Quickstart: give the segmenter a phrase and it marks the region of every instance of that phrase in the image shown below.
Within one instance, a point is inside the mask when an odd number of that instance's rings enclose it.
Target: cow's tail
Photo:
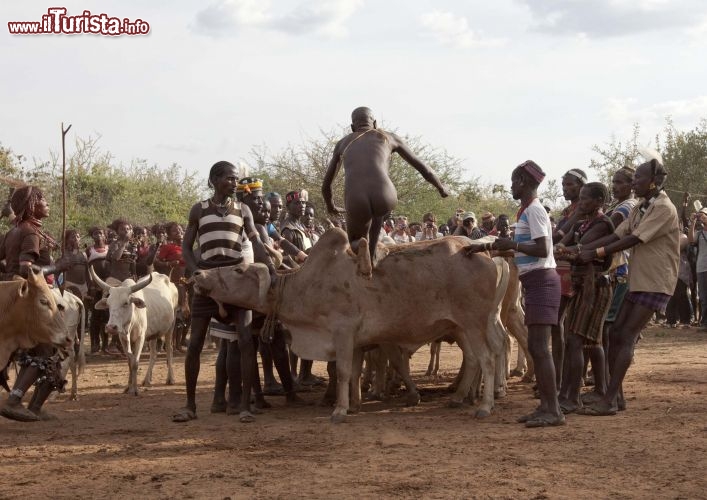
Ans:
[[[510,272],[508,264],[502,257],[494,257],[493,260],[496,266],[497,272],[497,284],[494,299],[493,308],[488,318],[487,332],[498,332],[499,330],[505,334],[505,330],[501,321],[501,310],[503,301],[508,285],[510,276]],[[491,348],[494,353],[499,353],[504,349],[505,335],[497,335],[488,335],[491,342]]]
[[[85,349],[84,345],[85,343],[85,333],[86,327],[85,308],[82,300],[78,300],[79,310],[80,310],[79,315],[78,336],[79,343],[75,346],[76,362],[79,376],[83,373],[86,364]]]

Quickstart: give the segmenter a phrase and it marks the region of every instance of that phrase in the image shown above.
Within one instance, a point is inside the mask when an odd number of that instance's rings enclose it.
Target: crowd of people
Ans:
[[[555,222],[536,194],[546,175],[537,163],[528,160],[511,171],[511,194],[521,205],[514,218],[481,210],[481,218],[466,208],[460,208],[442,224],[434,213],[424,213],[421,222],[410,222],[405,215],[393,215],[397,197],[386,171],[391,153],[397,152],[445,197],[448,193],[433,171],[417,159],[400,137],[378,129],[369,108],[357,108],[352,115],[352,132],[337,144],[322,187],[329,225],[345,229],[353,249],[365,237],[375,266],[378,242],[393,245],[457,236],[469,238],[466,252],[470,259],[479,252],[494,252],[513,257],[523,289],[525,320],[529,334],[529,351],[534,362],[539,408],[517,419],[530,428],[565,424],[565,414],[611,415],[626,408],[622,385],[642,328],[657,314],[667,314],[667,324],[688,324],[699,317],[701,331],[707,331],[707,209],[698,210],[688,220],[680,216],[663,189],[667,173],[658,159],[615,171],[610,190],[599,182],[590,182],[582,169],[570,169],[562,178],[563,195],[569,203]],[[257,341],[266,319],[251,311],[227,305],[224,312],[213,299],[189,289],[187,279],[194,271],[257,261],[267,265],[274,282],[277,268],[295,268],[303,263],[323,232],[307,190],[295,189],[283,195],[267,191],[260,178],[239,178],[237,167],[224,160],[212,166],[208,181],[214,195],[192,206],[185,229],[177,221],[140,228],[119,217],[107,227],[92,227],[87,232],[93,242],[82,248],[78,229],[66,230],[63,257],[54,263],[50,256],[60,245],[41,229],[50,209],[40,189],[29,186],[14,190],[6,214],[15,220],[0,246],[4,280],[26,275],[29,264],[42,266],[48,282],[74,293],[88,305],[91,353],[120,356],[120,345],[105,333],[106,311],[92,308],[104,293],[89,279],[89,267],[106,283],[137,279],[153,271],[168,275],[179,291],[179,307],[174,346],[185,349],[186,404],[171,417],[178,423],[197,418],[196,390],[201,354],[208,332],[220,339],[212,411],[237,414],[243,423],[254,420],[250,394],[254,392],[256,409],[267,405],[263,395],[284,394],[289,405],[302,404],[296,389],[325,383],[312,373],[312,363],[288,352],[281,324],[276,327],[270,344]],[[14,357],[22,367],[1,415],[18,420],[31,421],[52,417],[41,409],[50,391],[62,387],[53,346],[41,345]],[[345,169],[345,210],[333,204],[331,184],[341,163]],[[580,389],[590,363],[595,389],[582,395]],[[26,409],[21,399],[34,382],[38,387]],[[255,354],[261,352],[264,382],[262,386]],[[694,307],[695,288],[700,295],[700,309]],[[330,362],[326,370],[333,377],[336,368]]]

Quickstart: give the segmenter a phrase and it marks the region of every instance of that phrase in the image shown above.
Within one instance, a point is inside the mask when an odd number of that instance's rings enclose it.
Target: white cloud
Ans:
[[[347,21],[364,2],[360,0],[310,0],[301,4],[290,12],[273,22],[272,27],[293,34],[308,34],[313,33],[334,38],[344,37],[348,35]]]
[[[439,43],[460,48],[467,48],[483,46],[492,46],[501,44],[503,41],[499,39],[484,39],[475,34],[469,25],[467,18],[463,16],[458,16],[450,12],[443,12],[435,10],[424,14],[420,16],[419,21],[421,25],[426,31],[428,36],[435,38]]]
[[[610,98],[602,114],[613,126],[625,129],[630,128],[634,123],[638,123],[645,132],[657,132],[664,127],[666,117],[670,117],[678,128],[691,128],[697,125],[699,120],[707,116],[707,94],[689,99],[665,101],[643,106],[641,106],[635,98]]]
[[[635,33],[675,28],[687,29],[700,23],[707,12],[707,3],[701,0],[594,0],[590,1],[580,0],[516,0],[528,8],[535,22],[533,28],[537,31],[560,35],[573,34],[582,34],[594,38],[625,35]]]
[[[269,20],[269,1],[265,0],[218,0],[196,14],[194,27],[197,32],[211,36],[218,36],[236,33],[240,28],[265,25]]]
[[[333,38],[340,38],[348,35],[347,21],[363,3],[363,0],[308,0],[299,2],[293,9],[277,15],[268,0],[219,0],[196,14],[195,28],[197,32],[211,36],[219,36],[227,34],[236,34],[243,28],[249,27],[269,29],[295,35],[317,35]]]

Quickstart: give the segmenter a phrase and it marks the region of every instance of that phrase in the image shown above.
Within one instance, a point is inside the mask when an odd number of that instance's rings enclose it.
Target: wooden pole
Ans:
[[[65,253],[65,244],[66,222],[66,169],[65,146],[65,137],[72,125],[69,125],[65,130],[63,122],[61,123],[62,139],[62,222],[61,243],[61,252],[63,257]]]

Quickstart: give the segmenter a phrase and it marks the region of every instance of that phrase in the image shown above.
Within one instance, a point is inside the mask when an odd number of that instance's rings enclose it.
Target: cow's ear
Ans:
[[[108,305],[106,300],[107,299],[103,298],[97,302],[94,306],[95,309],[98,310],[103,310],[108,309]]]
[[[18,296],[22,298],[24,298],[28,296],[29,290],[29,285],[27,281],[23,280],[18,290]]]
[[[135,297],[131,297],[130,300],[137,308],[145,308],[146,306],[144,300],[140,298]]]

